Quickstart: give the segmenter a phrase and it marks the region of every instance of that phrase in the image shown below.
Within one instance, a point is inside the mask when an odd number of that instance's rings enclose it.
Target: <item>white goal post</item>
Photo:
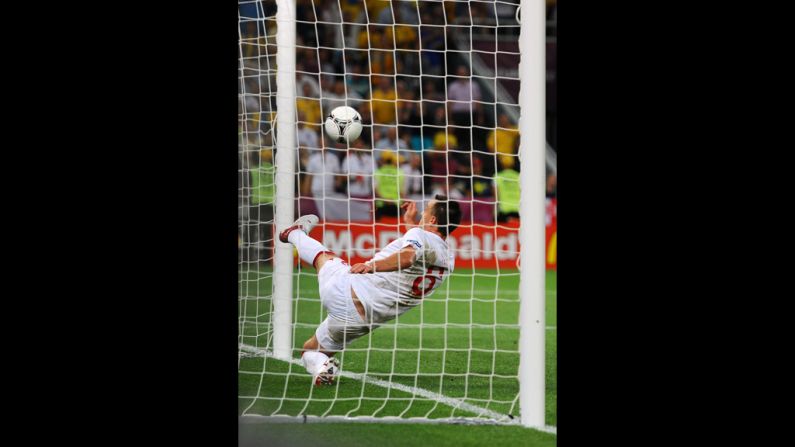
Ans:
[[[545,91],[546,83],[546,5],[544,0],[500,0],[392,2],[377,18],[364,14],[365,22],[346,22],[345,10],[353,1],[331,0],[339,21],[328,19],[334,14],[318,8],[318,0],[240,0],[241,133],[240,202],[241,230],[239,356],[241,415],[279,420],[307,417],[336,421],[362,420],[439,422],[486,421],[544,429],[546,413],[545,220],[546,158]],[[498,262],[502,221],[497,221],[498,202],[489,202],[494,216],[491,225],[479,224],[474,217],[478,199],[469,197],[470,242],[479,226],[487,229],[480,252],[495,259],[496,273],[480,273],[474,261],[456,261],[456,267],[473,270],[456,284],[469,284],[469,292],[447,282],[430,299],[449,300],[433,314],[412,310],[389,326],[377,330],[388,334],[391,351],[371,339],[355,341],[347,370],[343,359],[343,378],[360,384],[352,389],[321,392],[300,384],[309,384],[297,355],[304,339],[322,319],[317,292],[314,270],[295,260],[293,246],[277,242],[277,229],[287,228],[316,199],[318,215],[333,223],[330,210],[339,205],[349,217],[346,233],[321,232],[349,256],[376,251],[386,243],[385,232],[352,240],[357,221],[349,219],[359,204],[346,195],[327,195],[325,202],[306,195],[302,178],[307,175],[298,128],[304,129],[304,112],[295,105],[306,98],[297,79],[303,65],[298,52],[312,45],[297,38],[297,28],[313,25],[297,18],[296,7],[308,8],[314,17],[319,92],[316,100],[323,119],[327,101],[341,101],[358,109],[365,102],[374,102],[378,75],[372,65],[382,54],[392,50],[392,64],[399,65],[399,51],[418,61],[419,75],[390,74],[397,96],[383,101],[401,102],[398,78],[419,80],[421,95],[405,100],[424,104],[423,78],[448,81],[450,55],[469,60],[469,82],[496,85],[484,94],[485,124],[476,121],[472,112],[469,128],[505,130],[497,117],[500,107],[518,114],[518,133],[519,191],[518,230],[517,272],[507,270]],[[468,25],[444,24],[443,74],[424,73],[424,31],[420,3],[440,3],[446,17],[450,6],[469,12]],[[471,2],[493,14],[494,22],[484,21],[494,33],[494,53],[473,47],[471,29],[467,50],[457,49],[455,32],[475,24]],[[373,106],[367,106],[365,121],[374,160],[377,156],[375,135],[382,127],[385,140],[395,132],[395,163],[402,161],[401,128],[416,130],[425,145],[425,116],[420,124],[403,126],[399,120],[376,129]],[[382,51],[366,31],[390,25],[395,42],[405,37],[406,47]],[[348,67],[349,57],[360,49],[346,47],[350,35],[363,42],[369,65],[364,75]],[[499,27],[518,27],[518,53],[502,49]],[[323,52],[342,60],[345,72],[330,74],[332,88],[325,85]],[[501,77],[518,82],[518,105],[505,103],[499,82]],[[405,24],[406,34],[398,37],[399,8],[416,8],[417,24]],[[520,56],[516,75],[500,74],[501,56]],[[500,370],[500,360],[511,354],[519,356],[516,374]],[[510,400],[495,392],[511,380],[518,380],[518,393]],[[340,26],[338,42],[320,41],[321,28]],[[494,59],[491,74],[472,60],[476,51]],[[461,176],[470,186],[479,179],[472,154],[468,174]],[[505,25],[497,9],[515,7],[513,25]],[[441,107],[449,118],[455,99],[428,101]],[[504,288],[511,277],[519,277],[516,300]],[[364,78],[368,95],[357,97],[352,85]],[[468,320],[458,320],[452,307],[460,304],[468,309]],[[506,324],[497,313],[516,308],[515,321]],[[472,140],[464,150],[449,153],[479,152],[473,133],[465,129]],[[443,143],[452,148],[449,134],[463,127],[449,124]],[[427,368],[425,356],[440,360],[438,371]],[[472,391],[469,377],[485,382],[484,389]],[[518,330],[518,347],[506,348],[504,344]],[[495,314],[482,324],[477,308]],[[442,347],[427,341],[429,333],[438,334]],[[336,78],[343,79],[343,94],[333,90]],[[373,213],[379,197],[372,191],[369,212]],[[491,337],[491,342],[476,342],[475,332]],[[407,405],[391,414],[390,401]],[[466,233],[458,239],[457,250],[463,250]],[[422,158],[423,181],[427,181],[427,163]],[[431,192],[423,183],[421,196],[428,198]],[[462,363],[453,366],[447,366],[460,354]],[[391,366],[379,362],[391,355]],[[449,178],[444,180],[444,190],[451,188]],[[264,168],[272,155],[271,172]],[[320,130],[319,146],[326,144]],[[373,173],[381,159],[372,161]],[[456,387],[464,381],[462,394]]]
[[[278,31],[276,37],[277,53],[276,58],[277,68],[277,107],[276,168],[275,227],[281,229],[286,228],[292,224],[294,211],[294,194],[296,149],[295,80],[295,42],[296,38],[295,0],[277,0],[276,22]],[[277,358],[290,359],[292,352],[292,283],[293,249],[289,244],[277,244],[274,237],[275,254],[274,265],[274,292],[273,296],[274,312],[273,320],[274,340],[274,354]]]
[[[545,3],[540,0],[522,0],[518,15],[521,24],[519,42],[521,56],[519,68],[521,83],[519,98],[521,113],[519,124],[520,134],[531,137],[520,140],[519,155],[524,167],[520,176],[520,213],[522,220],[520,231],[522,265],[520,271],[520,366],[519,370],[521,421],[523,425],[539,427],[544,425],[545,413],[545,272],[544,249],[545,245],[544,224],[546,149],[545,116],[545,37],[546,17]]]

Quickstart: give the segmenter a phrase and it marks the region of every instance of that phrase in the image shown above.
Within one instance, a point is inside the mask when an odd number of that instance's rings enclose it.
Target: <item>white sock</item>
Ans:
[[[297,229],[290,232],[288,236],[288,241],[296,247],[300,258],[307,263],[314,266],[313,263],[317,255],[322,252],[328,251],[322,244],[309,236],[300,229]]]
[[[302,356],[302,360],[305,367],[309,373],[314,375],[321,371],[323,364],[330,358],[325,354],[318,351],[305,351]]]

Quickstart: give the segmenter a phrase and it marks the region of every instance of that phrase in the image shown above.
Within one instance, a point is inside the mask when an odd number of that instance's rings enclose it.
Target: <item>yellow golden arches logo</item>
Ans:
[[[550,240],[548,245],[547,258],[547,263],[552,265],[556,264],[556,245],[557,233],[556,231],[550,236]]]

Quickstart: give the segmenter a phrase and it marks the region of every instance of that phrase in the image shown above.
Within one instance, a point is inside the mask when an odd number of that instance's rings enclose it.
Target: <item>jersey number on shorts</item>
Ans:
[[[412,292],[415,296],[422,298],[426,293],[431,291],[436,287],[437,277],[433,276],[430,276],[434,269],[439,270],[440,280],[443,275],[445,269],[442,267],[435,267],[433,266],[428,268],[426,275],[417,277],[413,283]],[[421,285],[424,285],[425,279],[431,280],[427,287],[421,288],[420,289]]]

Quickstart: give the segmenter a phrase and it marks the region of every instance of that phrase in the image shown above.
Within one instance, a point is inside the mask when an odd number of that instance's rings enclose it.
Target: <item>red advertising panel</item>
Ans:
[[[459,226],[447,239],[450,248],[455,251],[456,268],[516,268],[519,251],[519,222],[508,222],[495,225],[472,223]],[[360,222],[325,222],[317,226],[310,235],[321,242],[331,251],[342,257],[351,264],[367,261],[379,250],[405,233],[406,227],[396,219],[383,219],[375,224]],[[548,199],[546,211],[546,269],[557,269],[556,241],[557,237],[557,218],[556,199]]]

